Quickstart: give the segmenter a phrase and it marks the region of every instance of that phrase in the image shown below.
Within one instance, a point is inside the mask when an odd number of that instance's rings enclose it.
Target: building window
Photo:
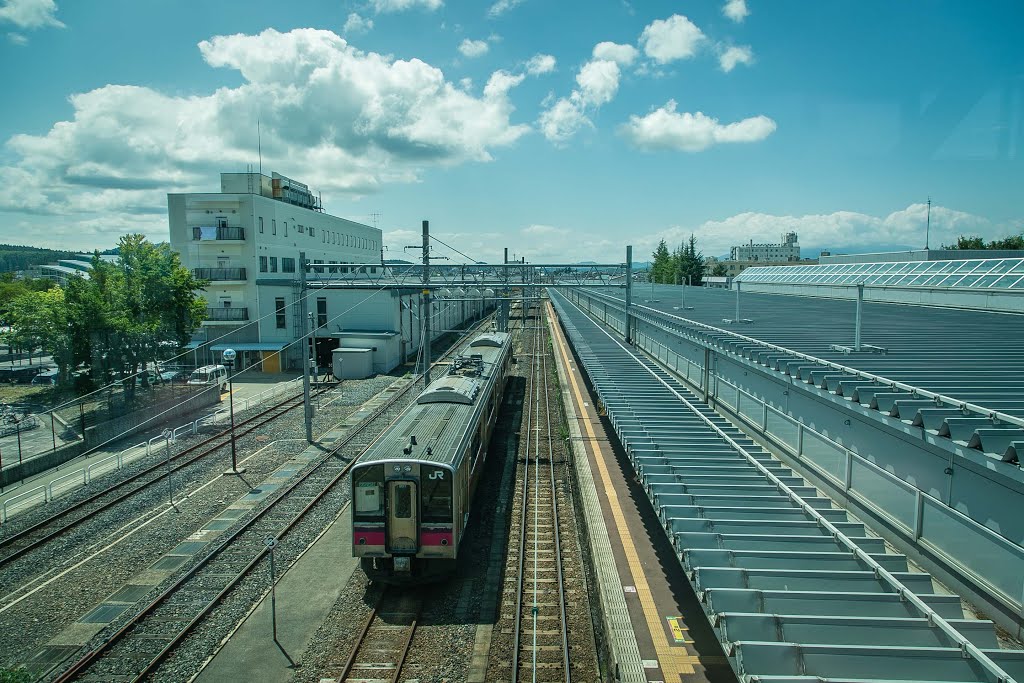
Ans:
[[[314,267],[313,270],[317,273],[323,273],[324,271],[323,267]],[[323,260],[315,259],[313,264],[323,264],[324,262]]]
[[[272,219],[272,234],[275,235],[277,234],[276,221],[276,219]]]
[[[288,237],[288,226],[287,221],[283,222],[283,232],[284,236]]]
[[[304,233],[304,226],[300,224],[297,224],[297,231],[300,233]]]
[[[317,297],[317,328],[323,328],[327,326],[328,319],[327,314],[327,299],[323,297]]]
[[[281,262],[281,268],[282,272],[288,273],[292,273],[296,272],[296,263],[294,258],[288,257],[282,257]]]
[[[326,243],[327,241],[327,233],[322,233],[321,238],[322,236],[322,243]]]
[[[309,235],[310,237],[314,237],[315,235],[315,229],[313,226],[309,226]]]
[[[259,256],[259,268],[260,272],[267,272],[268,268],[268,260],[266,256]]]
[[[277,257],[270,257],[269,259],[270,271],[268,271],[272,273],[276,273],[278,269],[278,261]]]
[[[283,297],[275,298],[276,324],[276,329],[286,329],[286,319],[285,300]]]
[[[222,228],[228,227],[228,222],[226,217],[216,217],[216,226]]]
[[[259,233],[264,233],[264,221],[263,217],[259,217],[258,220],[259,229]]]

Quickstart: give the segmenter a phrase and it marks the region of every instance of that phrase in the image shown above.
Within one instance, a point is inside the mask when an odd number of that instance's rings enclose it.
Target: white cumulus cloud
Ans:
[[[752,49],[748,46],[731,46],[721,51],[719,58],[720,68],[726,73],[730,72],[739,64],[749,65],[753,63],[753,54]]]
[[[7,35],[8,40],[15,45],[23,45],[27,44],[28,40],[25,35],[14,32],[9,32]]]
[[[350,13],[343,27],[343,33],[346,35],[356,35],[365,33],[373,29],[374,23],[372,19],[363,17],[356,13]]]
[[[432,11],[439,9],[443,4],[443,0],[370,0],[370,6],[378,13],[391,13],[420,8]]]
[[[703,32],[685,16],[676,14],[664,20],[656,20],[645,27],[640,37],[640,44],[645,54],[659,64],[663,64],[680,59],[685,59],[694,56],[698,48],[705,39]]]
[[[560,98],[554,104],[543,111],[539,118],[538,125],[545,138],[557,145],[562,145],[575,135],[581,128],[593,125],[577,103],[567,98]]]
[[[621,66],[629,66],[633,64],[638,55],[638,50],[631,45],[625,44],[619,44],[608,41],[597,43],[593,49],[592,55],[595,59],[615,62]]]
[[[476,40],[464,39],[458,47],[459,52],[468,58],[474,58],[482,56],[489,51],[489,46],[487,42],[482,40]]]
[[[531,75],[540,75],[552,72],[556,66],[556,60],[554,56],[546,54],[537,54],[530,58],[525,65],[526,71]]]
[[[585,106],[600,106],[609,102],[613,99],[619,87],[620,71],[618,65],[614,61],[594,60],[585,64],[575,78],[580,89],[574,93]]]
[[[697,226],[676,226],[633,243],[654,247],[661,238],[670,244],[677,244],[692,233],[696,236],[699,247],[705,255],[728,254],[729,247],[752,240],[756,243],[775,243],[784,232],[796,231],[802,248],[842,250],[853,247],[860,249],[872,244],[893,247],[923,247],[927,207],[924,203],[916,203],[883,216],[843,210],[823,214],[779,215],[755,212],[745,212],[719,220],[708,220]],[[1019,232],[1020,226],[996,224],[984,217],[933,204],[931,211],[931,240],[933,245],[954,243],[959,235],[980,235],[990,240]]]
[[[257,35],[220,36],[200,43],[199,49],[207,65],[239,71],[244,83],[190,96],[168,95],[147,87],[112,84],[70,97],[73,115],[39,135],[15,135],[6,142],[7,156],[14,161],[0,168],[0,183],[25,189],[0,196],[0,211],[69,216],[63,223],[85,225],[98,216],[110,226],[130,223],[133,215],[142,223],[160,215],[166,231],[166,193],[216,189],[218,173],[255,163],[256,118],[261,120],[263,169],[283,172],[323,191],[326,199],[369,193],[388,183],[416,181],[423,170],[431,166],[490,161],[493,150],[514,144],[530,127],[511,123],[513,108],[507,93],[523,78],[496,71],[479,98],[446,79],[443,71],[418,59],[403,60],[357,49],[329,30],[299,29],[284,33],[269,29]]]
[[[498,0],[489,8],[488,13],[492,18],[497,17],[521,4],[525,0]]]
[[[776,123],[768,117],[758,116],[723,125],[716,119],[702,113],[676,112],[677,103],[670,99],[665,105],[644,116],[631,115],[629,121],[621,127],[620,131],[634,146],[646,150],[672,150],[692,152],[702,151],[717,144],[752,142],[761,141],[776,130]]]
[[[749,10],[746,5],[746,0],[727,0],[721,11],[726,17],[735,22],[740,23],[749,15]]]
[[[35,29],[45,27],[62,28],[66,26],[55,17],[57,6],[54,0],[6,0],[0,8],[0,22],[11,23],[21,29]]]

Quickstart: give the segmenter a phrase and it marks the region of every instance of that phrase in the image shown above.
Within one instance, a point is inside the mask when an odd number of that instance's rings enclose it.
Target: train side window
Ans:
[[[353,486],[354,510],[356,516],[362,518],[383,517],[383,465],[379,466],[370,466],[358,469],[354,474]]]
[[[421,496],[422,518],[425,523],[452,523],[452,493],[453,489],[450,471],[443,468],[437,468],[432,471],[424,469],[424,475],[421,479]]]

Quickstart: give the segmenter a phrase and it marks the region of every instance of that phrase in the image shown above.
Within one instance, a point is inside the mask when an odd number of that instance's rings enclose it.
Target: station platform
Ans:
[[[576,471],[598,585],[602,614],[615,680],[673,683],[732,682],[736,679],[671,546],[613,433],[603,422],[553,310],[548,303],[548,311]]]

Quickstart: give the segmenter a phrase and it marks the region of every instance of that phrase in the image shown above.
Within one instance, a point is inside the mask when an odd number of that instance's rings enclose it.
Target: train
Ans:
[[[351,471],[352,511],[352,551],[369,579],[387,584],[415,584],[441,580],[453,573],[471,516],[473,501],[513,358],[511,336],[504,332],[493,332],[475,337],[466,349],[449,364],[447,373],[430,384],[419,395],[414,403],[361,454]]]

